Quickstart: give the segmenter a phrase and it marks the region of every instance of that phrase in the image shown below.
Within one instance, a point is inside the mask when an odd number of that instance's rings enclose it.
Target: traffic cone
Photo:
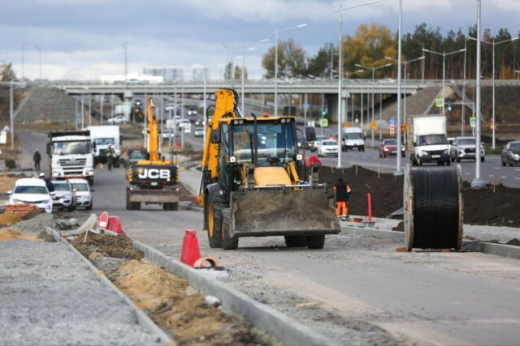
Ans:
[[[183,242],[181,257],[181,262],[186,264],[192,267],[199,258],[200,260],[200,253],[197,236],[195,230],[186,230]]]
[[[114,235],[126,234],[125,233],[122,229],[120,218],[119,216],[110,216],[108,219],[108,223],[107,228],[105,232]]]

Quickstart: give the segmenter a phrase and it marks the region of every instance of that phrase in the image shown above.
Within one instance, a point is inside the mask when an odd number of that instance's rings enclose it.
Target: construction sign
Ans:
[[[343,127],[346,128],[350,127],[350,123],[347,121],[346,120],[343,124]]]
[[[395,136],[395,126],[394,124],[390,124],[390,136],[393,137]]]
[[[374,121],[373,120],[370,124],[371,129],[374,130],[377,128],[377,123]]]

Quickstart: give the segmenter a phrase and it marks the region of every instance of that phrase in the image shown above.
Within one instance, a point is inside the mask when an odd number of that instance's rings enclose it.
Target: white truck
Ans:
[[[130,115],[132,110],[131,103],[129,102],[123,102],[123,103],[115,106],[112,118],[108,119],[107,123],[111,124],[115,124],[126,123],[130,121]]]
[[[364,135],[362,129],[357,127],[346,127],[348,128],[343,128],[342,151],[346,151],[351,150],[355,148],[359,151],[364,151],[365,144],[364,143]]]
[[[82,130],[78,131],[49,132],[49,141],[47,144],[47,153],[51,159],[51,164],[50,168],[51,174],[53,180],[76,178],[87,179],[92,186],[94,180],[94,159],[92,149],[90,134],[90,130]]]
[[[425,163],[437,163],[437,165],[450,165],[450,149],[451,147],[447,140],[446,123],[446,117],[441,115],[437,115],[433,116],[419,116],[413,117],[412,127],[413,139],[413,152],[410,157],[411,163],[414,166],[421,166]]]
[[[119,167],[120,165],[121,145],[122,143],[119,126],[113,125],[109,125],[105,126],[92,126],[88,127],[90,134],[94,158],[94,166],[99,163],[107,163],[107,150],[109,145],[111,145],[114,152],[114,157],[113,161],[114,167]]]

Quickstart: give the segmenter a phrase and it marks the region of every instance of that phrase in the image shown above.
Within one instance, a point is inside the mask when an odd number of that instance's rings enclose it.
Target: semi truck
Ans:
[[[51,159],[50,170],[52,178],[57,180],[61,179],[80,178],[88,180],[91,186],[94,182],[94,158],[91,139],[89,130],[81,130],[77,131],[52,132],[48,133],[49,141],[47,144],[47,153]]]
[[[119,167],[120,163],[121,147],[122,141],[121,139],[119,126],[115,125],[108,125],[106,126],[92,126],[88,127],[90,134],[94,158],[94,165],[107,162],[107,150],[109,145],[111,145],[114,152],[114,156],[113,163],[114,167]]]
[[[446,117],[441,115],[431,115],[429,116],[419,116],[413,117],[411,132],[413,136],[413,151],[410,157],[411,164],[414,166],[421,166],[425,163],[437,163],[437,165],[450,165],[450,146],[447,139],[446,124]]]

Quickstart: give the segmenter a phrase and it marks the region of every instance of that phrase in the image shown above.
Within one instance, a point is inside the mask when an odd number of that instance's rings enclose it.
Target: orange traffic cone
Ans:
[[[183,242],[181,257],[181,262],[186,264],[192,267],[196,261],[201,257],[197,238],[195,230],[186,230]]]

